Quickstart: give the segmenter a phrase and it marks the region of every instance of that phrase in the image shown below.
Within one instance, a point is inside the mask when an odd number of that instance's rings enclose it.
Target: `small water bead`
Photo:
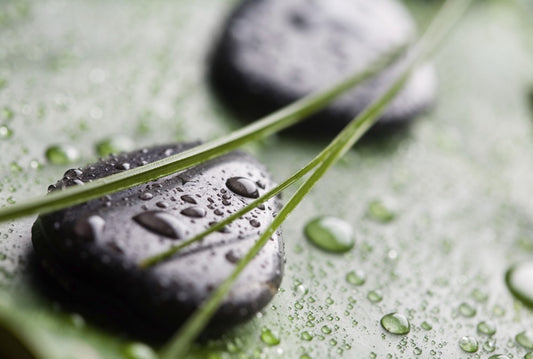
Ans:
[[[142,200],[150,200],[154,197],[153,196],[150,192],[144,192],[140,194],[139,197]]]
[[[145,344],[141,343],[135,342],[129,344],[124,348],[123,353],[126,359],[156,359],[157,356],[153,349]]]
[[[367,293],[367,298],[370,302],[375,303],[377,303],[383,300],[383,296],[380,290],[372,290]]]
[[[432,325],[426,321],[423,321],[421,324],[421,328],[424,330],[428,331],[432,329]]]
[[[13,133],[12,129],[6,125],[1,125],[0,128],[0,139],[8,139],[12,137]]]
[[[325,216],[314,219],[305,226],[305,234],[308,240],[317,247],[326,251],[337,253],[343,253],[352,249],[355,243],[353,236],[353,230],[350,224],[336,217]]]
[[[274,333],[269,329],[267,328],[263,328],[261,334],[260,339],[261,337],[261,341],[270,346],[275,346],[279,344],[281,340],[280,339],[278,335]]]
[[[78,150],[74,147],[70,145],[52,145],[47,148],[45,152],[45,156],[48,162],[55,165],[65,165],[73,162],[79,159],[79,154]]]
[[[533,307],[533,281],[530,279],[533,278],[533,261],[528,262],[522,262],[511,267],[507,272],[505,278],[506,283],[509,290],[513,295],[525,305],[529,307]]]
[[[200,218],[204,217],[207,213],[206,209],[202,207],[198,206],[194,206],[183,209],[180,213],[186,216],[196,218]]]
[[[126,162],[122,162],[124,163],[120,163],[115,166],[116,169],[121,170],[129,170],[131,167],[130,163]]]
[[[70,169],[66,171],[63,176],[64,179],[76,179],[80,177],[83,173],[82,170],[78,169]]]
[[[256,183],[249,179],[244,177],[231,177],[226,182],[226,186],[233,192],[239,195],[250,198],[258,198],[259,194],[258,189]]]
[[[477,324],[477,330],[479,333],[491,336],[495,334],[496,333],[496,329],[493,323],[491,323],[493,322],[483,321]]]
[[[413,349],[413,353],[416,355],[421,355],[422,353],[422,349],[420,347],[416,347]]]
[[[487,359],[512,359],[508,356],[503,354],[496,354],[491,356]]]
[[[533,350],[533,332],[531,331],[523,331],[516,335],[515,338],[516,342],[523,347],[530,350]]]
[[[74,233],[78,236],[86,240],[96,241],[101,237],[104,230],[105,224],[105,220],[101,217],[97,215],[90,215],[90,216],[79,219],[76,223],[74,227]]]
[[[99,142],[95,145],[95,149],[98,155],[102,157],[107,156],[111,154],[118,154],[123,152],[130,151],[134,148],[134,143],[130,138],[120,135],[115,135],[117,136],[112,136],[105,139]]]
[[[390,222],[395,218],[395,214],[385,206],[382,202],[378,200],[374,200],[369,203],[367,211],[367,216],[374,220],[382,223],[386,223]]]
[[[403,315],[397,312],[393,312],[386,315],[382,317],[380,322],[382,327],[388,332],[392,334],[399,335],[404,335],[410,333],[410,324],[407,318]]]
[[[471,318],[469,317],[474,317],[476,314],[476,310],[474,307],[467,303],[464,302],[460,304],[458,309],[460,314],[464,317]]]
[[[345,278],[348,283],[356,286],[360,286],[364,284],[366,281],[366,275],[364,271],[360,270],[355,270],[347,273]]]
[[[305,331],[303,332],[302,332],[300,336],[301,338],[302,339],[306,341],[311,341],[313,339],[313,335],[308,332],[309,331]]]
[[[330,334],[332,332],[331,328],[326,325],[323,325],[321,329],[322,333],[326,334]]]
[[[488,339],[483,345],[483,350],[489,353],[490,353],[494,352],[496,348],[496,344],[495,340],[491,339]]]
[[[195,204],[197,204],[197,202],[195,198],[189,195],[182,195],[180,198],[184,201],[188,203]]]
[[[468,353],[472,353],[477,352],[477,351],[479,347],[478,342],[475,337],[469,336],[463,336],[459,341],[459,345],[462,350]]]
[[[251,219],[253,220],[249,220],[251,221],[249,222],[251,226],[257,228],[261,226],[261,224],[258,220],[254,219]]]
[[[179,239],[184,237],[185,229],[184,225],[174,216],[168,213],[161,211],[147,211],[132,217],[135,221],[147,229],[158,234],[175,239]]]
[[[10,164],[10,168],[11,172],[16,173],[20,172],[24,169],[16,162],[11,162]]]

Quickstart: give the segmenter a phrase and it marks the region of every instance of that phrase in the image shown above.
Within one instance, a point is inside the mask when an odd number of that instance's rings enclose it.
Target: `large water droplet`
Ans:
[[[394,312],[386,315],[382,317],[380,322],[383,328],[391,334],[402,335],[408,334],[410,330],[410,324],[408,320],[404,315]]]
[[[99,142],[95,145],[96,151],[99,156],[103,157],[107,156],[111,154],[118,154],[122,152],[130,151],[134,148],[134,144],[131,139],[122,135],[115,135],[117,136],[112,136],[105,139]]]
[[[274,333],[269,329],[267,328],[263,328],[260,336],[261,340],[262,341],[266,344],[270,346],[275,346],[279,344],[280,343],[280,339],[278,335]]]
[[[174,216],[166,212],[160,211],[147,211],[132,217],[135,221],[147,229],[170,238],[179,239],[184,237],[185,229],[184,225]]]
[[[531,331],[523,331],[516,335],[515,340],[516,338],[516,342],[526,349],[533,350],[533,332]]]
[[[97,215],[90,215],[90,216],[79,219],[76,223],[74,227],[74,231],[76,235],[87,240],[98,240],[101,236],[103,232],[105,224],[105,220],[101,217]]]
[[[203,207],[197,206],[194,206],[183,209],[180,213],[186,216],[196,218],[200,218],[205,216],[207,212]]]
[[[533,307],[533,281],[530,279],[533,278],[533,262],[525,262],[512,266],[507,272],[505,278],[507,286],[511,293],[524,304],[529,307]]]
[[[459,345],[462,350],[468,353],[473,353],[477,351],[479,347],[478,343],[475,337],[469,336],[463,336],[459,341]]]
[[[305,235],[309,241],[321,249],[332,252],[341,253],[346,252],[353,248],[355,242],[353,238],[353,231],[351,226],[346,222],[340,219],[333,217],[326,216],[324,217],[320,217],[309,222],[305,228]]]
[[[45,154],[48,162],[57,165],[63,165],[71,163],[75,161],[79,158],[79,153],[77,149],[72,146],[68,145],[52,145],[47,148]]]
[[[226,186],[233,192],[239,195],[250,198],[258,198],[259,194],[257,186],[253,181],[247,178],[243,177],[231,177],[226,182]]]

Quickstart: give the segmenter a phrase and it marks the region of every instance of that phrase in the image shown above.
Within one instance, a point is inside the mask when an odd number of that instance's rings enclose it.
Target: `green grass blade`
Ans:
[[[406,48],[401,47],[381,57],[362,72],[356,73],[326,90],[306,97],[263,118],[251,124],[218,139],[206,143],[189,150],[146,165],[93,181],[80,186],[71,187],[66,189],[0,209],[0,222],[6,221],[33,214],[48,213],[144,183],[157,179],[199,164],[228,152],[237,148],[245,143],[265,137],[297,123],[312,114],[323,108],[333,100],[346,91],[376,74],[381,70],[396,61]]]
[[[448,1],[443,7],[424,35],[410,54],[408,62],[404,71],[393,85],[376,101],[350,123],[336,138],[332,144],[334,150],[326,154],[324,161],[315,171],[306,182],[302,184],[250,250],[237,264],[233,272],[189,319],[161,352],[161,359],[172,359],[181,358],[186,355],[191,344],[205,327],[231,288],[234,282],[275,231],[301,201],[314,185],[335,162],[376,122],[380,114],[385,110],[386,106],[403,87],[413,69],[433,51],[468,6],[471,0],[459,0],[455,1]]]

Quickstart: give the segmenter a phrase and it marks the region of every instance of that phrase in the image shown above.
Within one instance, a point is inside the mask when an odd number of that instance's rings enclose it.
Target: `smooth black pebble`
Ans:
[[[398,0],[245,0],[231,13],[226,22],[211,56],[210,79],[216,91],[231,107],[251,118],[267,114],[306,95],[326,88],[356,71],[361,71],[382,55],[414,38],[416,34],[413,20]],[[314,118],[312,122],[298,127],[314,130],[336,131],[357,115],[393,81],[399,67],[395,64],[377,76],[344,95]],[[391,129],[408,121],[428,107],[434,100],[436,83],[433,68],[428,64],[415,71],[403,90],[388,108],[376,126],[380,129]]]
[[[217,159],[161,179],[63,210],[39,216],[32,229],[32,240],[39,261],[55,280],[68,290],[82,286],[87,294],[87,288],[131,309],[148,322],[166,329],[176,329],[235,268],[236,259],[244,255],[272,220],[274,213],[280,209],[280,199],[274,198],[264,203],[270,211],[257,209],[201,241],[188,247],[175,257],[147,269],[138,268],[139,262],[152,255],[157,254],[206,229],[221,218],[220,213],[226,216],[252,201],[256,193],[260,195],[272,188],[273,183],[264,166],[252,157],[241,152],[233,152]],[[240,276],[210,324],[212,328],[228,327],[251,317],[268,303],[277,292],[282,278],[284,255],[281,234],[277,232]],[[160,146],[107,158],[80,170],[70,171],[51,190],[53,191],[117,173],[117,164],[128,162],[132,168],[193,147],[190,143],[167,146]],[[227,186],[239,177],[246,186]],[[255,183],[267,183],[265,188],[252,188]],[[170,205],[163,209],[156,204],[162,201]],[[147,192],[153,196],[141,196]],[[229,198],[231,203],[222,204]],[[249,224],[252,217],[255,224]]]

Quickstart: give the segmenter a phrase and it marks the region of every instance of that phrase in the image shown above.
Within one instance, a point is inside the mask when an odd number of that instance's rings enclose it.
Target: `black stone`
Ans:
[[[361,71],[380,56],[407,42],[415,37],[415,26],[409,14],[397,0],[244,0],[229,16],[214,47],[210,61],[210,79],[215,90],[230,107],[250,119],[265,115],[306,95],[324,89],[356,71]],[[341,128],[382,92],[392,81],[399,68],[397,63],[340,98],[302,127],[322,132],[337,131]],[[378,129],[390,129],[405,123],[426,109],[434,100],[436,83],[433,69],[429,64],[417,69],[402,91],[385,112],[377,125]]]
[[[214,213],[220,209],[225,217],[253,200],[237,194],[231,194],[231,204],[222,204],[221,191],[226,191],[226,181],[233,177],[244,177],[267,184],[261,194],[272,188],[273,184],[263,165],[250,156],[240,152],[233,152],[195,167],[158,180],[62,210],[39,216],[32,229],[32,239],[37,259],[58,283],[64,286],[67,291],[82,287],[88,300],[99,295],[112,298],[114,303],[128,308],[152,325],[175,330],[228,275],[235,267],[236,258],[242,257],[255,242],[259,235],[273,219],[273,211],[278,211],[280,206],[279,198],[268,200],[271,211],[255,209],[250,216],[259,222],[259,228],[251,225],[249,219],[242,218],[225,227],[224,231],[214,233],[170,259],[147,269],[142,269],[137,265],[147,257],[161,252],[206,229],[222,217]],[[240,276],[210,324],[211,328],[226,327],[250,318],[267,304],[277,292],[282,278],[284,256],[281,234],[277,232]],[[169,146],[160,146],[107,158],[76,172],[76,180],[83,183],[119,172],[116,164],[127,162],[132,168],[193,147],[192,145],[177,144]],[[190,216],[191,198],[206,211],[204,216]],[[75,184],[68,175],[57,183],[54,191]],[[163,200],[170,206],[162,210],[157,204]],[[151,199],[140,199],[142,193],[152,193]]]

